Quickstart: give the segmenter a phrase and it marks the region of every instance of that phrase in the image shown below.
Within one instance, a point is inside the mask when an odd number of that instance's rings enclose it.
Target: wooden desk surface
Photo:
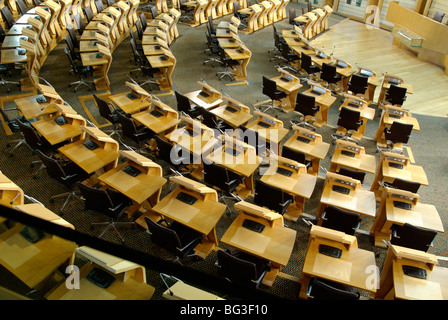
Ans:
[[[59,125],[55,120],[58,116],[52,116],[40,120],[35,122],[31,122],[32,126],[48,141],[53,145],[57,144],[66,140],[69,140],[78,136],[82,136],[83,132],[79,126],[86,124],[78,122],[73,124],[69,123],[63,125]]]
[[[88,52],[84,53],[80,53],[83,66],[96,66],[103,65],[109,63],[109,62],[110,61],[103,57],[100,57],[96,56],[100,53],[96,52]]]
[[[15,48],[20,47],[20,39],[22,38],[26,41],[28,37],[27,37],[23,35],[17,35],[13,36],[9,35],[5,37],[1,46],[2,50],[10,48]]]
[[[257,156],[254,149],[249,149],[245,151],[247,152],[242,152],[236,156],[234,156],[223,151],[227,147],[224,145],[215,150],[210,154],[206,157],[207,160],[223,166],[245,177],[248,177],[252,175],[261,163],[261,158]]]
[[[90,174],[115,161],[119,156],[119,152],[112,149],[104,149],[100,147],[94,150],[90,150],[82,144],[89,139],[83,139],[66,145],[59,148],[59,151],[79,166],[85,171]]]
[[[352,100],[348,98],[343,102],[339,108],[340,111],[343,107],[360,112],[360,117],[365,119],[372,120],[374,119],[375,113],[375,109],[367,106],[369,105],[365,101],[362,106],[355,107],[350,105],[351,102],[352,104]]]
[[[382,118],[382,121],[387,125],[392,125],[392,123],[396,121],[414,125],[413,126],[413,130],[420,131],[420,127],[417,119],[411,115],[406,112],[405,113],[401,118],[396,118],[390,115],[389,113],[385,113]]]
[[[311,156],[312,157],[317,158],[321,160],[325,158],[330,148],[330,144],[323,141],[311,141],[307,144],[296,139],[300,134],[296,132],[296,133],[287,140],[284,145],[292,149],[303,152]]]
[[[423,167],[416,165],[408,164],[402,169],[400,169],[389,166],[388,161],[384,161],[382,167],[382,173],[384,178],[388,180],[387,182],[393,182],[394,179],[397,178],[409,181],[417,182],[423,185],[428,185],[428,180],[425,172]]]
[[[106,289],[102,288],[88,280],[87,276],[92,269],[95,268],[95,264],[85,264],[80,270],[80,289],[76,290],[68,290],[64,282],[46,298],[49,300],[150,300],[155,290],[155,288],[143,282],[130,278],[125,281],[121,281],[117,279]]]
[[[443,233],[444,229],[440,216],[435,206],[430,204],[425,204],[418,202],[414,206],[413,204],[412,210],[408,210],[395,207],[393,204],[393,200],[399,200],[395,199],[388,198],[386,202],[386,210],[387,220],[394,224],[404,225],[404,223],[408,223],[416,226],[432,230]]]
[[[140,112],[132,114],[132,118],[133,118],[137,121],[143,125],[147,127],[157,134],[162,133],[172,128],[174,128],[180,123],[180,119],[177,118],[171,114],[167,115],[169,116],[156,117],[151,114],[149,110],[145,110]]]
[[[332,190],[333,183],[327,183],[324,188],[321,196],[320,203],[327,205],[332,205],[367,216],[375,217],[376,213],[376,206],[375,193],[371,191],[366,190],[362,188],[358,188],[355,190],[351,190],[349,195],[343,194]]]
[[[19,24],[15,23],[12,28],[8,30],[7,34],[8,36],[12,36],[21,35],[22,33],[22,29],[25,28],[31,28],[31,25],[29,24]]]
[[[125,93],[121,93],[109,96],[108,98],[123,111],[128,114],[132,114],[141,111],[141,110],[149,108],[151,104],[150,101],[146,100],[142,101],[145,97],[141,96],[134,99],[129,98],[128,95],[132,92],[123,92]]]
[[[316,176],[310,174],[293,172],[293,173],[290,177],[277,173],[276,172],[277,166],[271,166],[263,175],[260,180],[269,184],[282,189],[286,192],[291,194],[295,196],[300,196],[309,199],[313,192],[316,184],[317,178]],[[292,171],[292,169],[287,169]]]
[[[96,44],[97,41],[95,40],[83,40],[79,42],[80,46],[79,51],[82,52],[98,52],[99,50]]]
[[[214,94],[209,93],[209,97],[205,97],[201,95],[202,89],[186,93],[183,95],[186,97],[195,104],[207,110],[209,110],[214,108],[220,105],[223,101],[222,96],[219,92],[215,92]]]
[[[141,204],[159,190],[160,190],[167,181],[166,179],[158,175],[150,173],[146,173],[147,169],[139,166],[133,163],[132,165],[143,171],[137,177],[133,177],[122,170],[130,163],[126,162],[106,172],[98,177],[100,181],[119,191],[137,203]]]
[[[30,204],[14,205],[14,209],[18,210],[27,214],[41,219],[47,221],[57,224],[61,226],[67,227],[74,230],[74,226],[53,212],[42,205],[38,203],[28,203]]]
[[[177,188],[157,203],[152,209],[154,211],[162,215],[172,219],[189,227],[203,234],[207,235],[212,232],[218,222],[226,210],[226,206],[224,204],[209,198],[203,200],[201,195],[195,192],[181,188]],[[187,204],[175,198],[181,192],[185,192],[199,199],[192,205]]]
[[[233,38],[229,37],[230,38],[218,38],[219,45],[223,48],[225,49],[228,48],[238,48],[239,46],[239,44],[237,40],[235,40],[234,36]]]
[[[160,45],[153,45],[149,44],[147,45],[143,45],[143,51],[146,56],[151,55],[162,55],[164,54],[163,50],[162,50]]]
[[[230,59],[235,60],[240,60],[249,59],[251,56],[251,52],[247,50],[243,51],[242,50],[241,48],[228,48],[224,50],[227,56],[228,55]]]
[[[25,226],[21,224],[17,224],[16,226],[0,234],[0,250],[2,254],[0,257],[0,264],[12,273],[29,287],[34,288],[49,276],[61,265],[72,257],[77,246],[75,243],[55,236],[46,235],[43,239],[34,244],[25,239],[20,233]]]
[[[324,94],[318,95],[311,92],[311,88],[303,92],[304,94],[308,95],[313,96],[316,98],[315,100],[317,104],[324,106],[329,107],[338,99],[330,94]]]
[[[269,142],[279,144],[283,139],[289,132],[289,130],[283,127],[276,127],[273,124],[270,128],[266,128],[259,125],[258,124],[259,121],[263,121],[257,116],[256,116],[254,121],[252,121],[247,124],[247,128],[252,130],[257,131],[260,137],[265,139]]]
[[[226,231],[221,240],[221,242],[228,245],[253,255],[273,262],[278,265],[285,266],[287,265],[293,249],[296,237],[297,231],[278,224],[271,227],[268,222],[263,219],[257,219],[248,215],[240,213]],[[266,225],[265,226],[264,230],[260,233],[248,229],[242,226],[243,222],[246,218],[258,221]]]
[[[28,61],[28,57],[25,51],[25,54],[19,54],[19,49],[22,50],[19,48],[16,48],[12,49],[2,49],[1,52],[1,62],[2,64],[21,63]]]
[[[303,268],[303,273],[311,277],[317,277],[333,281],[372,292],[376,291],[376,287],[371,285],[368,279],[372,273],[366,272],[368,268],[376,265],[375,252],[361,249],[352,244],[348,250],[342,243],[326,239],[310,237],[308,248]],[[319,253],[319,244],[325,244],[336,247],[343,250],[341,258],[335,258]]]
[[[147,56],[147,58],[152,68],[166,68],[174,66],[174,62],[171,59],[164,55],[149,55],[151,56]],[[167,58],[165,59],[167,60],[163,60],[163,57]]]
[[[271,80],[275,81],[277,85],[277,87],[288,94],[290,94],[290,93],[298,90],[303,86],[298,78],[293,80],[286,81],[282,79],[282,76],[278,76],[278,77],[271,78]]]
[[[365,153],[359,153],[352,157],[342,154],[343,149],[335,149],[335,150],[331,159],[331,164],[337,166],[341,166],[350,168],[355,170],[362,171],[370,173],[375,174],[376,170],[376,157]]]
[[[183,128],[178,128],[166,135],[166,138],[197,156],[201,156],[205,152],[206,152],[215,145],[218,141],[217,139],[211,136],[206,136],[203,134],[198,134],[193,137],[188,134],[185,127],[181,127]]]
[[[250,112],[247,112],[240,110],[233,112],[226,110],[226,105],[222,105],[218,107],[211,110],[211,112],[215,114],[218,118],[220,118],[235,128],[237,128],[249,122],[250,118],[251,120],[253,116]]]
[[[30,119],[57,112],[57,109],[53,103],[53,105],[49,105],[51,102],[51,98],[46,98],[48,102],[40,103],[36,101],[41,95],[34,96],[17,99],[14,102],[16,103],[17,107],[25,118],[29,120]],[[48,105],[50,106],[46,107]]]

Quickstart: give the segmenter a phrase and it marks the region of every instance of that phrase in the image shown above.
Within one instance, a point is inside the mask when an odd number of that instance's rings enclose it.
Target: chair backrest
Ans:
[[[350,177],[354,179],[358,180],[362,183],[363,183],[366,173],[367,172],[355,170],[348,168],[344,167],[340,167],[338,174],[339,174]]]
[[[71,66],[74,73],[78,74],[79,72],[79,70],[72,57],[70,53],[66,47],[63,48],[66,55],[69,60]]]
[[[408,142],[411,135],[412,129],[413,131],[413,126],[412,124],[404,123],[398,121],[394,121],[391,126],[389,130],[385,132],[385,137],[388,141],[392,141],[394,143],[406,143]]]
[[[108,0],[106,1],[107,5],[108,6],[112,6],[115,2],[115,0]]]
[[[202,123],[206,125],[208,127],[213,129],[217,127],[218,123],[218,119],[216,115],[213,113],[204,108],[201,108],[200,111],[201,111],[202,119]]]
[[[343,289],[336,288],[315,278],[310,286],[309,294],[309,298],[315,300],[359,300],[359,294],[355,292],[343,290]]]
[[[296,101],[294,110],[304,115],[305,116],[313,116],[317,113],[319,109],[318,105],[316,105],[314,96],[309,95],[299,92],[296,97]]]
[[[137,128],[133,119],[133,118],[127,116],[126,114],[122,113],[117,113],[118,118],[121,125],[121,129],[124,136],[131,138],[137,133]]]
[[[86,6],[83,10],[87,20],[87,22],[90,22],[94,17],[93,11],[92,10],[90,6]]]
[[[109,208],[112,208],[118,204],[114,204],[107,190],[103,189],[99,189],[94,187],[89,186],[81,182],[77,182],[77,186],[81,192],[82,196],[84,200],[85,208],[88,210],[92,210],[107,214],[111,214]]]
[[[180,252],[177,248],[181,248],[182,246],[181,242],[178,235],[177,235],[176,231],[162,225],[162,224],[155,222],[148,217],[144,217],[146,222],[150,233],[151,242],[156,245],[167,250],[168,251],[175,254]]]
[[[226,278],[231,282],[245,285],[249,285],[253,286],[256,284],[252,281],[258,280],[257,269],[255,263],[241,259],[223,250],[217,250],[218,267],[219,265],[218,273],[222,276]]]
[[[95,94],[93,94],[93,96],[98,107],[99,112],[101,116],[110,122],[112,123],[116,122],[113,120],[112,113],[112,112],[107,101],[101,98],[100,98]]]
[[[6,34],[1,24],[0,25],[0,44],[3,43],[4,40],[6,36]]]
[[[394,84],[391,84],[388,90],[387,89],[385,100],[389,102],[393,105],[403,105],[403,104],[406,99],[407,88],[398,86]]]
[[[83,35],[82,34],[84,31],[86,26],[84,22],[80,13],[77,13],[74,17],[74,18],[77,28],[79,35]]]
[[[155,19],[158,15],[158,13],[157,9],[155,5],[151,5],[150,7],[150,11],[153,19]]]
[[[277,86],[276,82],[264,76],[262,76],[262,93],[266,95],[272,99],[273,98],[275,93],[277,90]]]
[[[73,60],[77,60],[78,58],[78,54],[75,49],[75,47],[72,40],[71,36],[68,33],[64,38],[64,40],[66,44],[68,50]]]
[[[15,22],[15,21],[12,14],[10,10],[7,6],[3,6],[0,10],[7,29],[11,29],[13,26]]]
[[[359,224],[360,218],[360,214],[341,209],[330,204],[325,210],[323,219],[322,226],[327,228],[343,232],[350,235],[354,235],[356,229]]]
[[[72,25],[71,24],[67,24],[66,28],[67,32],[71,39],[72,45],[73,43],[74,48],[79,49],[79,43],[76,37],[75,31]]]
[[[41,146],[43,141],[42,140],[36,130],[30,125],[23,122],[18,119],[17,120],[17,124],[18,124],[26,142],[31,148],[31,149],[36,150]]]
[[[142,25],[140,20],[138,20],[135,22],[135,26],[137,31],[138,40],[139,39],[141,40],[143,36],[143,32]]]
[[[327,77],[332,77],[336,76],[337,71],[337,67],[333,65],[331,65],[327,63],[323,63],[322,66],[322,75],[323,79],[327,79]]]
[[[342,107],[339,116],[337,124],[342,127],[348,130],[358,130],[361,124],[361,115],[360,111],[351,109],[350,108]]]
[[[142,29],[145,30],[147,27],[147,20],[145,15],[143,11],[142,13],[139,14],[139,18],[141,22]]]
[[[45,169],[50,177],[55,180],[62,183],[67,176],[66,172],[64,170],[60,164],[59,161],[46,155],[41,151],[40,150],[36,150],[36,152],[39,158],[42,162],[45,167]]]
[[[190,114],[191,104],[189,99],[185,96],[180,93],[181,92],[175,91],[175,95],[177,104],[177,109],[179,112],[183,112],[187,114]]]
[[[295,21],[294,20],[296,17],[296,10],[294,9],[290,9],[289,12],[289,24],[294,24]]]
[[[17,0],[15,1],[17,6],[19,10],[21,15],[25,14],[28,10],[28,8],[25,2],[23,1],[25,0]]]
[[[228,171],[225,167],[218,164],[212,163],[208,164],[204,162],[203,166],[204,168],[204,182],[214,186],[218,188],[223,191],[230,193],[235,190],[230,189],[230,184],[229,186],[230,179]]]
[[[103,3],[102,0],[95,0],[94,2],[97,9],[98,14],[99,13],[102,12],[105,8]]]
[[[433,20],[434,20],[438,22],[442,22],[443,19],[445,15],[445,13],[441,11],[436,11],[435,16],[434,14]]]
[[[239,18],[239,14],[238,12],[240,9],[240,5],[238,0],[233,2],[234,11],[234,15]]]
[[[213,24],[213,20],[212,16],[209,16],[208,19],[208,26],[211,33],[211,34],[215,34],[216,32],[215,28]]]
[[[353,74],[348,85],[348,90],[356,94],[364,94],[367,89],[368,85],[368,77],[361,75]]]
[[[413,193],[417,193],[419,188],[421,185],[420,183],[411,181],[404,180],[399,178],[395,178],[393,182],[387,186],[391,186],[390,187],[402,190],[405,190]]]
[[[298,162],[304,164],[306,164],[306,154],[300,151],[284,146],[282,146],[282,157],[284,157]]]
[[[393,235],[391,238],[391,244],[405,247],[410,248],[417,250],[425,251],[426,252],[437,234],[437,231],[428,229],[424,229],[410,224],[406,223],[401,226],[393,225],[392,228],[395,232],[396,236]]]
[[[255,183],[255,190],[254,203],[259,205],[264,206],[278,213],[283,215],[285,210],[287,209],[287,206],[281,206],[285,201],[285,197],[284,193],[282,189],[268,184],[256,178]]]

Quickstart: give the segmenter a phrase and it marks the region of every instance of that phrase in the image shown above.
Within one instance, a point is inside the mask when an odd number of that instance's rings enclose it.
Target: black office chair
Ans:
[[[384,130],[385,138],[387,142],[389,149],[388,151],[401,153],[403,152],[401,147],[396,145],[400,145],[408,143],[410,137],[413,129],[413,125],[411,124],[403,123],[398,121],[394,121],[390,128],[385,128]]]
[[[175,175],[181,176],[190,172],[187,169],[187,167],[195,162],[196,158],[192,154],[186,150],[181,148],[180,146],[176,146],[169,141],[163,140],[160,136],[156,135],[153,137],[156,143],[156,147],[155,152],[158,158],[159,159],[167,163],[171,174],[164,173],[164,176]],[[162,166],[165,168],[167,166]]]
[[[437,234],[437,231],[423,228],[412,225],[408,223],[403,224],[405,225],[399,225],[395,224],[391,226],[392,234],[390,244],[395,245],[401,246],[409,248],[426,252],[432,244],[434,239]]]
[[[299,114],[299,120],[289,120],[292,125],[307,127],[311,128],[313,130],[317,130],[313,123],[316,119],[316,115],[320,108],[316,103],[314,96],[309,95],[299,92],[296,97],[296,101],[294,109],[295,113]],[[309,119],[307,122],[307,118]]]
[[[123,243],[125,243],[124,239],[117,229],[117,225],[128,225],[135,226],[135,222],[125,221],[119,221],[125,214],[126,210],[132,205],[132,201],[127,197],[121,193],[111,188],[105,189],[96,188],[80,182],[76,184],[81,192],[82,198],[84,202],[86,210],[92,210],[105,215],[110,218],[108,222],[94,223],[90,224],[92,229],[99,225],[105,225],[107,226],[99,236],[99,238],[103,237],[110,228],[114,229]]]
[[[25,145],[32,151],[33,151],[31,147],[27,144],[17,120],[18,119],[25,123],[27,122],[25,118],[23,116],[19,116],[14,118],[9,117],[7,113],[8,109],[6,109],[0,108],[0,113],[3,119],[3,120],[9,128],[12,134],[16,134],[17,133],[22,137],[19,139],[9,141],[5,144],[8,149],[11,145],[11,143],[16,143],[14,147],[9,151],[9,155],[11,156],[15,155],[12,153],[19,147],[24,144]],[[12,111],[17,109],[10,109]]]
[[[310,56],[304,53],[301,53],[301,59],[300,68],[306,72],[307,74],[307,78],[302,80],[308,80],[312,79],[315,74],[320,73],[321,70],[320,69],[317,65],[314,65]]]
[[[32,151],[33,156],[38,150],[41,151],[45,154],[50,154],[56,151],[60,147],[68,142],[65,141],[56,145],[51,145],[44,137],[40,135],[34,127],[26,120],[23,122],[20,118],[16,118],[16,121],[19,126],[27,145]],[[44,165],[42,163],[40,167],[33,175],[33,178],[36,178],[37,174],[44,169]],[[39,161],[31,161],[30,167],[33,168],[36,164],[41,163],[40,159]],[[12,153],[9,154],[12,156]]]
[[[341,77],[337,73],[337,68],[335,65],[331,65],[327,63],[323,63],[322,66],[320,77],[320,79],[325,81],[326,86],[330,89],[331,85],[334,85],[340,81],[341,81]],[[335,86],[332,92],[333,94],[338,90]]]
[[[208,127],[212,129],[217,129],[215,130],[214,131],[215,137],[217,137],[222,134],[225,134],[226,129],[227,130],[232,130],[233,128],[225,123],[223,120],[219,119],[218,118],[215,114],[204,108],[200,108],[201,112],[202,123],[206,125]]]
[[[271,262],[240,251],[230,252],[230,250],[217,250],[217,258],[218,274],[227,280],[232,283],[258,288],[267,272],[270,271]]]
[[[254,200],[253,200],[255,204],[266,207],[282,215],[286,212],[289,206],[294,200],[293,196],[283,191],[283,189],[270,185],[266,183],[259,179],[256,179],[255,182]]]
[[[392,188],[409,191],[413,193],[417,193],[419,188],[420,188],[421,184],[417,182],[404,180],[396,177],[392,183],[386,182],[380,182],[380,186]]]
[[[110,133],[110,136],[113,136],[115,134],[119,135],[121,132],[120,126],[120,122],[117,113],[120,113],[119,112],[123,113],[122,109],[116,108],[112,105],[112,104],[101,98],[96,95],[98,94],[93,94],[94,99],[98,108],[99,114],[110,123],[113,127],[113,129],[109,131],[105,130],[103,131],[106,133]]]
[[[137,153],[145,153],[145,149],[147,149],[147,144],[155,135],[155,133],[147,127],[142,125],[138,127],[133,118],[125,114],[126,113],[117,112],[118,120],[121,126],[122,136],[124,138],[128,138],[137,146],[134,148]]]
[[[207,27],[207,28],[211,35],[216,35],[216,28],[213,23],[213,19],[212,16],[208,16]]]
[[[154,5],[150,5],[150,12],[153,20],[154,19],[159,15],[157,14],[159,14],[157,10],[157,7]]]
[[[285,91],[278,90],[276,82],[264,76],[262,76],[262,93],[270,98],[271,100],[270,102],[262,112],[266,112],[271,109],[284,111],[280,104],[280,106],[275,106],[275,101],[281,101],[282,99],[287,97],[287,93],[283,92]],[[263,107],[262,105],[258,108]]]
[[[286,69],[296,73],[299,71],[292,66],[292,65],[296,64],[299,65],[298,60],[299,62],[300,58],[297,54],[291,52],[291,50],[289,46],[286,42],[282,42],[280,43],[281,49],[281,55],[283,59],[283,60],[287,62],[287,66],[280,66],[284,69]]]
[[[77,191],[75,188],[78,182],[86,180],[90,175],[88,174],[72,161],[66,161],[59,159],[53,157],[45,154],[40,150],[35,150],[44,167],[49,177],[57,182],[66,188],[69,191],[67,192],[56,195],[50,196],[50,203],[54,203],[55,199],[65,197],[65,200],[62,206],[59,210],[60,213],[63,213],[64,208],[68,203],[73,196],[79,198]]]
[[[345,133],[336,133],[332,134],[334,141],[339,139],[343,140],[350,141],[357,143],[360,141],[352,137],[353,132],[358,131],[363,122],[361,118],[360,111],[351,109],[350,108],[342,107],[338,117],[337,126],[338,124],[338,129],[342,129]]]
[[[382,107],[385,105],[402,106],[404,103],[406,99],[407,88],[398,86],[399,85],[391,84],[385,95],[385,99],[379,102],[379,106]]]
[[[441,23],[445,15],[445,13],[441,11],[436,11],[436,12],[433,17],[433,20]]]
[[[242,201],[242,198],[238,195],[237,191],[237,187],[244,182],[244,177],[239,175],[218,164],[204,162],[203,165],[204,179],[204,183],[212,186],[218,188],[221,194],[218,200],[222,200],[226,205],[230,214],[230,209],[227,203],[226,199],[234,200],[238,201]]]
[[[297,16],[296,10],[294,9],[289,9],[289,21],[288,19],[289,24],[295,26],[293,25],[300,26],[301,26],[301,23],[297,21],[295,21],[295,19]]]
[[[131,38],[130,43],[133,53],[134,58],[139,65],[138,69],[130,71],[130,75],[128,76],[132,82],[137,83],[137,81],[130,77],[135,71],[138,71],[134,78],[139,78],[140,74],[147,76],[146,80],[138,84],[140,87],[144,86],[148,84],[150,85],[150,90],[152,90],[155,84],[158,88],[159,83],[156,79],[156,74],[160,73],[160,69],[152,67],[148,60],[146,56],[142,54],[138,51],[133,38]]]
[[[349,286],[337,283],[332,281],[315,278],[312,278],[310,281],[307,293],[308,299],[311,300],[359,300],[360,298],[360,294],[356,292],[354,288]]]
[[[8,6],[5,5],[0,9],[3,20],[5,24],[6,29],[10,29],[14,26],[15,22],[15,20],[11,11]]]
[[[361,75],[353,74],[351,77],[347,88],[348,92],[354,95],[359,95],[363,96],[365,93],[368,87],[368,77]]]
[[[234,82],[234,75],[236,75],[232,72],[239,64],[238,60],[234,60],[227,56],[223,48],[219,46],[219,59],[225,68],[225,71],[215,73],[219,77],[218,79],[220,80],[226,76],[228,76],[232,82],[233,80]]]
[[[81,61],[81,57],[80,52],[76,50],[71,37],[67,34],[64,38],[67,48],[71,56],[73,61]],[[73,70],[70,71],[73,72]]]
[[[90,6],[86,6],[86,7],[82,9],[87,20],[87,24],[88,23],[94,18],[94,16],[93,12]]]
[[[17,81],[11,81],[7,80],[2,76],[12,76],[12,71],[13,71],[15,67],[13,63],[9,63],[5,64],[3,63],[1,64],[0,65],[0,76],[1,74],[0,83],[1,87],[4,87],[8,85],[15,85],[20,88],[21,84],[21,83]],[[11,93],[11,87],[6,87],[7,93]],[[1,51],[0,54],[1,56]]]
[[[138,15],[138,19],[139,18],[141,22],[142,30],[145,31],[147,27],[147,20],[146,16],[144,12],[142,12]]]
[[[143,30],[142,25],[140,20],[138,20],[135,22],[135,26],[137,34],[137,39],[140,41],[142,41],[143,35]]]
[[[70,87],[74,85],[76,85],[76,87],[72,91],[76,93],[78,89],[81,85],[83,85],[87,87],[90,92],[92,89],[91,85],[89,83],[93,84],[93,81],[88,81],[84,79],[89,76],[93,78],[93,68],[90,66],[83,66],[82,61],[74,61],[70,53],[67,49],[68,48],[64,48],[64,51],[67,57],[68,58],[73,71],[77,76],[78,74],[79,80],[77,81],[71,82],[68,86]]]
[[[108,7],[113,5],[114,3],[115,5],[115,0],[106,0],[106,3]]]
[[[222,62],[219,58],[220,50],[219,45],[217,42],[213,42],[212,37],[208,31],[204,34],[206,35],[207,43],[207,49],[203,51],[208,52],[209,56],[209,58],[203,62],[204,65],[208,63],[212,62],[214,67],[214,63],[218,63],[222,64]]]
[[[240,29],[245,28],[247,28],[248,20],[250,16],[249,14],[246,14],[238,12],[241,8],[240,7],[239,1],[234,1],[233,4],[234,9],[233,11],[233,15],[240,20],[240,24],[238,28]]]
[[[105,8],[102,0],[95,0],[94,3],[96,7],[98,13],[102,12]]]
[[[259,135],[258,131],[250,129],[243,125],[242,124],[239,128],[241,134],[239,138],[241,140],[247,144],[255,148],[256,154],[263,157],[268,155],[270,146],[268,142],[263,138]]]
[[[196,105],[192,104],[190,100],[179,92],[175,90],[175,94],[177,106],[177,110],[182,114],[186,116],[194,119],[198,118],[201,114],[201,110],[202,108]]]
[[[139,55],[144,55],[143,47],[142,43],[138,40],[138,37],[133,29],[131,29],[129,30],[130,36],[130,40],[133,40],[134,43],[130,43],[133,54],[134,54],[134,50],[133,46],[135,46],[136,50],[138,51]],[[135,56],[133,57],[135,63],[138,64],[139,58],[141,57],[133,55]]]
[[[6,34],[4,30],[2,25],[0,23],[0,44],[2,44],[6,36]]]
[[[79,39],[76,33],[75,29],[74,29],[72,24],[67,24],[66,31],[67,29],[67,34],[69,35],[73,46],[75,50],[79,50]]]
[[[277,30],[274,24],[273,23],[273,27],[274,45],[274,49],[268,51],[269,53],[273,51],[276,52],[276,55],[270,58],[270,61],[279,60],[283,60],[283,57],[280,55],[282,51],[282,45],[281,47],[282,42],[285,42],[284,38],[281,35]]]
[[[83,36],[82,35],[86,27],[86,25],[80,13],[78,13],[74,16],[74,20],[76,24],[77,28],[77,29],[79,36]]]
[[[179,9],[181,12],[181,19],[184,20],[190,21],[193,20],[194,7],[183,4],[187,2],[187,0],[179,0]]]
[[[286,158],[296,161],[299,163],[303,164],[306,166],[307,170],[312,166],[312,162],[308,160],[306,160],[306,154],[300,151],[296,150],[293,149],[283,145],[281,155]]]
[[[24,0],[17,0],[15,1],[17,6],[17,7],[20,14],[20,15],[24,15],[29,9],[27,5]]]
[[[359,227],[361,222],[360,215],[356,213],[345,210],[329,204],[326,208],[321,218],[322,222],[321,226],[327,228],[343,232],[350,235],[354,235],[356,231]]]
[[[347,176],[360,181],[362,185],[362,182],[363,184],[365,178],[366,172],[362,171],[355,170],[348,168],[344,167],[340,167],[337,173],[341,175]]]
[[[150,234],[151,242],[155,245],[166,250],[175,256],[174,262],[180,263],[180,260],[195,255],[194,248],[201,242],[204,237],[204,235],[180,223],[174,221],[169,223],[164,219],[155,222],[148,217],[144,217],[148,227],[148,231]],[[164,223],[168,226],[165,226],[161,223]]]

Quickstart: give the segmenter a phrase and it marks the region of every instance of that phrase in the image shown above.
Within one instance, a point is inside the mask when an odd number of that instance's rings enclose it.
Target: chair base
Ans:
[[[78,80],[80,81],[76,81],[69,84],[69,87],[72,87],[73,85],[77,85],[76,86],[73,91],[74,92],[76,92],[79,87],[82,86],[82,85],[87,87],[89,91],[92,91],[92,88],[90,84],[89,83],[93,84],[93,81],[86,81],[83,79]]]
[[[129,225],[136,226],[136,223],[134,222],[118,222],[112,219],[112,220],[108,222],[96,223],[92,223],[91,225],[91,229],[93,229],[96,227],[94,226],[105,225],[107,226],[99,236],[100,239],[110,228],[113,228],[121,239],[122,243],[126,243],[124,239],[116,227],[118,225]]]
[[[61,214],[68,202],[73,196],[78,198],[79,199],[83,199],[78,195],[79,191],[70,191],[68,192],[53,196],[50,199],[50,203],[54,203],[54,199],[67,196],[66,197],[66,199],[63,204],[59,212]]]
[[[236,74],[233,72],[229,70],[227,70],[222,72],[218,72],[215,74],[219,77],[219,81],[220,80],[225,77],[228,76],[232,82],[233,80],[234,82]]]
[[[14,156],[13,152],[19,147],[24,144],[25,145],[32,151],[33,151],[31,147],[28,145],[24,139],[16,139],[18,140],[14,140],[7,143],[7,147],[9,147],[11,142],[12,143],[18,142],[17,143],[11,150],[10,149],[9,156],[12,157]]]
[[[257,110],[258,109],[262,111],[261,112],[265,113],[270,110],[277,110],[283,112],[284,112],[284,109],[280,106],[276,106],[274,102],[274,100],[272,100],[269,104],[265,104],[260,106],[257,106]],[[262,107],[267,107],[263,110],[261,110],[261,106]]]
[[[331,135],[333,139],[333,143],[338,140],[343,140],[351,142],[358,144],[360,141],[354,138],[352,138],[349,134],[351,133],[345,134],[347,135],[338,134],[334,133],[336,134],[331,134]]]
[[[307,127],[314,131],[318,130],[317,129],[317,127],[313,125],[314,124],[308,122],[304,120],[300,120],[296,121],[294,120],[290,120],[291,125],[307,128]]]

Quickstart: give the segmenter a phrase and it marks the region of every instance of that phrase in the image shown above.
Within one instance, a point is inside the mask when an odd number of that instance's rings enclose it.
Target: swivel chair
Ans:
[[[391,226],[392,234],[390,244],[395,245],[401,246],[409,248],[426,252],[432,244],[434,239],[437,234],[437,231],[423,228],[407,223],[403,225],[399,225],[395,224]]]
[[[270,185],[266,183],[259,179],[256,179],[255,182],[254,203],[260,206],[266,207],[282,215],[286,212],[289,206],[294,200],[293,196],[283,191],[283,189]]]
[[[328,88],[331,89],[332,84],[335,87],[332,91],[333,94],[335,94],[335,91],[338,91],[338,89],[335,85],[340,81],[341,81],[341,76],[338,75],[336,69],[337,71],[337,67],[335,65],[331,65],[327,63],[323,63],[322,66],[320,77],[321,80],[324,80]]]
[[[332,134],[334,141],[340,139],[350,141],[357,143],[360,141],[356,138],[352,137],[353,133],[359,130],[360,126],[363,124],[363,120],[362,120],[360,115],[360,111],[351,109],[350,108],[342,107],[339,115],[337,123],[338,127],[337,131],[340,132],[344,131],[344,133],[337,133]]]
[[[327,228],[343,232],[350,235],[354,235],[356,230],[359,228],[361,222],[360,215],[357,213],[348,211],[332,205],[328,205],[321,218],[322,222],[321,226]]]
[[[316,118],[316,114],[320,109],[319,105],[316,104],[314,96],[309,95],[299,92],[297,95],[294,110],[299,116],[299,121],[293,120],[290,121],[292,125],[307,127],[311,128],[312,130],[316,130],[316,128],[313,124]],[[307,118],[311,119],[307,121]]]
[[[120,109],[116,108],[110,103],[103,99],[97,96],[97,94],[93,94],[93,96],[97,105],[98,109],[100,115],[110,123],[112,124],[113,128],[112,130],[103,132],[110,133],[110,136],[113,136],[115,134],[119,135],[121,131],[120,128],[120,122],[117,113],[122,112]]]
[[[347,300],[360,300],[360,294],[355,291],[353,287],[337,283],[332,281],[316,278],[312,278],[308,287],[307,296],[309,300],[322,300],[326,301]]]
[[[82,85],[86,86],[90,92],[92,89],[91,85],[89,83],[93,84],[93,81],[86,81],[85,78],[87,76],[93,76],[93,68],[90,66],[83,66],[81,61],[75,61],[73,60],[71,55],[68,51],[67,48],[64,48],[64,51],[70,62],[73,72],[78,75],[79,79],[78,81],[71,82],[68,86],[70,87],[74,85],[76,85],[76,86],[72,92],[76,92],[78,88]]]
[[[394,121],[390,128],[385,127],[384,133],[387,144],[389,148],[387,151],[401,153],[403,153],[403,145],[408,143],[410,137],[413,129],[413,124],[403,123],[398,121]]]
[[[368,77],[361,75],[353,74],[350,79],[347,89],[350,94],[364,96],[368,87]]]
[[[280,106],[275,106],[275,101],[280,101],[288,96],[285,92],[278,90],[276,82],[264,76],[262,76],[262,93],[270,98],[271,100],[270,104],[266,106],[266,108],[261,112],[265,112],[271,109],[276,109],[282,111],[283,111],[283,109],[280,104]]]
[[[182,114],[194,119],[199,117],[201,114],[201,110],[202,108],[196,105],[192,104],[188,98],[177,91],[175,91],[175,95],[177,104],[177,110]]]
[[[219,58],[221,62],[224,66],[225,67],[225,71],[215,73],[218,77],[219,75],[219,80],[220,80],[226,76],[228,76],[229,77],[231,81],[235,81],[234,76],[235,75],[232,71],[239,65],[239,62],[228,57],[222,47],[219,47]]]

